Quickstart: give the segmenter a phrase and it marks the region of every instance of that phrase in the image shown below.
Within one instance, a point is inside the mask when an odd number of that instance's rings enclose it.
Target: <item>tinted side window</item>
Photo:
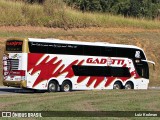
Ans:
[[[140,58],[141,59],[146,59],[142,50],[131,48],[117,48],[117,57],[118,57],[133,58],[131,59],[136,58],[137,54],[137,53],[140,55],[138,55]]]
[[[131,49],[125,48],[117,48],[117,57],[122,57],[133,58],[133,53]]]
[[[110,76],[110,71],[109,67],[97,66],[78,66],[74,65],[73,67],[72,65],[72,68],[74,72],[75,75],[78,76]]]
[[[86,46],[85,44],[84,49],[84,55],[96,56],[100,56],[100,51],[101,47],[97,46]]]
[[[101,47],[101,56],[105,56],[116,57],[116,48],[112,47]]]
[[[127,67],[111,67],[111,76],[116,77],[131,77],[129,70]]]
[[[29,42],[29,51],[32,53],[41,53],[56,54],[62,54],[77,55],[83,55],[83,46],[79,45],[68,44],[52,43],[33,42]]]
[[[53,43],[49,43],[48,52],[50,54],[62,54],[77,55],[83,55],[83,46],[79,45],[69,44],[65,44]]]
[[[32,53],[47,53],[48,51],[48,43],[34,42],[29,42],[29,51]]]
[[[125,67],[112,67],[96,66],[81,66],[73,65],[72,67],[73,71],[76,76],[98,76],[113,77],[130,77],[129,69]]]

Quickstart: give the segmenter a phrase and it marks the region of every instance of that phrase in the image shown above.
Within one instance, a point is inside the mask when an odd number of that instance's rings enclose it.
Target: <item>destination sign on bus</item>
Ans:
[[[11,41],[7,41],[6,44],[6,51],[22,51],[22,47],[23,41],[15,40],[9,40]]]

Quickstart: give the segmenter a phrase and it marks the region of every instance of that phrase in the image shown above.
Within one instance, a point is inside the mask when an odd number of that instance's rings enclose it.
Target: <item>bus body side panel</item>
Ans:
[[[27,87],[29,88],[47,90],[49,80],[57,80],[60,86],[62,84],[64,80],[70,80],[72,83],[73,90],[81,90],[102,89],[113,89],[113,83],[117,81],[121,81],[123,85],[129,80],[136,84],[135,85],[135,89],[142,89],[147,87],[145,86],[149,86],[147,82],[144,82],[144,86],[140,88],[141,84],[141,82],[140,84],[141,79],[137,74],[134,67],[132,60],[125,58],[107,57],[87,56],[66,55],[47,54],[43,54],[29,53],[28,55],[28,59],[27,80]],[[130,77],[120,76],[122,77],[107,76],[101,75],[101,72],[97,71],[96,71],[94,76],[94,74],[90,68],[91,66],[97,69],[98,67],[102,67],[102,71],[104,66],[105,67],[111,67],[128,68],[131,76]],[[85,69],[80,67],[81,66],[87,66],[88,71],[85,71],[86,67]],[[90,72],[88,74],[92,74],[92,76],[90,75],[86,75],[86,73],[87,72]],[[75,67],[79,71],[76,73]],[[99,77],[96,72],[100,73]],[[139,81],[140,82],[135,82],[135,81]],[[108,73],[104,73],[107,74],[108,76]],[[117,71],[116,74],[118,74]]]
[[[133,79],[134,87],[134,89],[148,89],[149,80],[142,78],[138,78],[140,79]]]
[[[43,79],[43,77],[44,79],[46,75],[47,77],[48,67],[47,68],[48,65],[44,63],[46,62],[41,61],[41,57],[45,56],[43,55],[45,54],[38,54],[32,53],[28,53],[28,60],[27,75],[27,88],[36,89],[46,89],[47,80]],[[41,64],[41,67],[38,67],[39,62],[43,62]],[[38,84],[35,88],[34,83],[35,85],[37,81],[38,83]],[[41,71],[44,71],[42,75],[39,75],[43,72]]]

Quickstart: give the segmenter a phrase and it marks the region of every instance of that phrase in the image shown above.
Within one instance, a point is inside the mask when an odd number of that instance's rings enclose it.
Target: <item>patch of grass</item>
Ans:
[[[74,92],[64,93],[60,92],[56,93],[46,93],[34,94],[12,95],[6,95],[0,96],[1,111],[159,111],[160,109],[160,103],[158,102],[160,98],[159,93],[160,95],[160,91],[156,90],[140,90],[134,91],[118,90],[120,91],[114,90],[106,90],[102,91],[84,91]],[[99,118],[94,118],[90,117],[86,119],[97,119]],[[67,118],[68,120],[73,119],[71,118]],[[77,119],[83,119],[81,118],[74,118]],[[112,118],[115,119],[119,119],[117,118]],[[124,118],[127,119],[129,118]]]
[[[110,15],[105,13],[91,13],[87,12],[83,13],[79,11],[70,8],[65,5],[62,0],[46,0],[44,4],[43,5],[33,4],[27,4],[29,3],[1,0],[0,3],[0,9],[1,13],[0,20],[0,24],[1,26],[5,25],[22,26],[29,25],[36,26],[57,27],[68,29],[70,28],[74,28],[99,27],[129,27],[142,28],[151,29],[156,28],[160,29],[160,22],[155,20],[156,21],[142,19],[128,18],[121,16]]]
[[[0,3],[0,9],[1,13],[0,18],[0,25],[24,25],[25,21],[21,13],[21,9],[22,3],[15,2],[17,3],[1,0]]]

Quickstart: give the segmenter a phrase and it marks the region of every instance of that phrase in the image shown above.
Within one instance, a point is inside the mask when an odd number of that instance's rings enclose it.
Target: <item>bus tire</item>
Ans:
[[[48,85],[48,92],[57,92],[58,89],[58,85],[56,81],[50,81]]]
[[[72,85],[70,81],[64,81],[61,86],[60,89],[62,92],[68,92],[72,91]]]
[[[119,81],[118,81],[114,83],[113,88],[114,89],[122,89],[122,83]]]
[[[126,88],[124,89],[134,89],[134,86],[132,82],[127,82],[124,87]]]

